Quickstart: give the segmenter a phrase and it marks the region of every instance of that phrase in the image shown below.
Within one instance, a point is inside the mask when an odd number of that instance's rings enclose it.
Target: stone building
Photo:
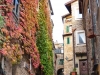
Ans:
[[[80,8],[80,12],[82,12],[83,16],[84,28],[86,32],[86,36],[87,50],[88,64],[88,69],[89,75],[100,75],[100,62],[99,64],[100,60],[100,0],[79,0]]]
[[[37,19],[37,17],[36,16],[39,9],[39,0],[30,0],[32,1],[28,2],[28,0],[0,0],[0,42],[1,40],[1,24],[2,26],[1,22],[2,18],[1,20],[1,14],[4,18],[2,19],[4,20],[6,16],[6,19],[9,19],[10,17],[10,22],[8,28],[9,31],[14,32],[14,29],[17,29],[18,26],[22,25],[22,23],[20,22],[24,21],[23,23],[23,27],[24,26],[27,24],[24,23],[26,20],[26,16],[28,11],[25,10],[25,8],[31,11],[32,12],[27,14],[31,15],[31,17],[30,19],[32,20],[30,25],[35,25],[31,27],[34,29],[29,31],[31,32],[28,32],[28,28],[24,29],[24,27],[23,28],[23,30],[27,31],[27,35],[25,36],[29,35],[29,38],[30,36],[32,42],[35,42],[30,44],[32,45],[28,46],[29,47],[31,48],[28,50],[34,50],[33,53],[35,52],[36,44],[36,34],[35,29],[37,29],[37,23],[35,22]],[[17,38],[12,41],[12,36],[13,35],[8,36],[10,37],[12,42],[9,43],[7,40],[7,42],[3,41],[6,43],[11,45],[7,45],[7,47],[10,46],[8,47],[12,46],[11,47],[10,51],[6,51],[9,53],[11,53],[12,50],[16,53],[10,54],[9,55],[9,56],[14,55],[16,56],[16,58],[14,59],[10,59],[14,57],[9,58],[5,55],[3,55],[4,51],[3,53],[1,42],[0,43],[0,75],[42,75],[41,70],[42,66],[41,68],[40,61],[39,62],[37,61],[39,63],[37,68],[34,67],[32,62],[32,58],[30,52],[28,55],[27,52],[25,50],[24,45],[22,49],[22,47],[23,43],[22,45],[22,39],[19,44],[19,40],[21,39]],[[47,2],[43,3],[48,6],[46,7],[48,12],[46,15],[48,15],[48,18],[50,18],[50,14],[54,14],[53,13],[53,11],[50,13],[50,12],[52,9],[48,1],[48,0],[45,1]],[[17,56],[17,52],[18,51],[20,51],[18,54],[21,54],[22,51],[20,50],[24,50],[24,52],[23,52],[20,60],[19,61],[18,59],[16,63],[13,63],[12,60],[16,61],[16,59],[20,56]],[[15,49],[17,49],[17,51],[16,50],[15,51],[11,48],[14,46],[12,44],[19,46],[20,44],[20,47],[16,48]],[[40,57],[37,56],[33,58],[37,59],[36,58],[40,59]],[[30,2],[34,2],[31,5],[30,7],[30,4],[27,3],[31,3]],[[10,28],[9,29],[10,25],[15,25]],[[8,23],[5,23],[5,28],[7,28],[6,25]],[[48,32],[51,36],[51,33],[49,33],[50,30],[48,30]],[[33,14],[33,9],[35,13],[36,14]],[[28,43],[29,45],[29,41],[27,43],[26,41],[26,45]],[[28,22],[27,25],[27,26],[29,26]],[[32,18],[33,16],[34,16],[34,18]],[[15,37],[15,36],[13,37],[14,39]],[[10,48],[6,49],[9,50],[9,49]],[[21,35],[23,36],[22,33]],[[37,48],[36,50],[38,51]],[[27,4],[25,4],[26,2]],[[5,9],[6,7],[6,11]],[[14,28],[15,26],[16,28]],[[17,35],[16,33],[15,35]],[[36,63],[35,65],[37,65]],[[36,4],[33,4],[34,3]],[[21,18],[23,19],[20,19]],[[34,19],[35,18],[35,21]],[[49,22],[49,19],[48,20]],[[8,21],[9,23],[9,20]],[[52,27],[51,28],[52,30]],[[13,30],[10,30],[11,29]],[[33,46],[35,47],[32,47]],[[36,53],[37,55],[37,52]]]
[[[53,54],[54,52],[54,75],[63,75],[63,70],[64,66],[63,68],[64,61],[63,56],[63,43],[61,43],[55,42],[54,45],[55,46],[54,50]]]
[[[72,0],[68,2],[65,4],[65,5],[67,9],[69,12],[69,14],[63,16],[62,19],[63,17],[64,29],[63,39],[64,43],[64,75],[70,75],[70,73],[74,70],[72,69],[76,69],[78,75],[85,75],[85,74],[87,75],[87,57],[86,53],[87,55],[86,48],[86,44],[85,35],[85,31],[83,27],[82,14],[79,13],[79,4],[78,0]]]
[[[72,70],[74,65],[73,62],[74,62],[73,59],[73,44],[72,40],[73,42],[72,29],[72,16],[69,14],[63,17],[65,17],[64,20],[65,18],[64,22],[65,20],[64,25],[64,31],[63,38],[64,42],[63,40],[64,44],[64,75],[69,74],[70,74],[70,73]],[[67,32],[67,33],[66,34],[66,32]]]

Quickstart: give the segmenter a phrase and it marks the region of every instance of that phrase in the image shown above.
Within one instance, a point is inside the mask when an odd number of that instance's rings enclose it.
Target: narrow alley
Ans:
[[[100,0],[49,0],[0,0],[0,75],[100,75]]]

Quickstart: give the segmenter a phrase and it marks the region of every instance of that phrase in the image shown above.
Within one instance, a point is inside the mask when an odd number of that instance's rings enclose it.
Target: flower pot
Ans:
[[[71,72],[71,75],[77,75],[77,72]]]

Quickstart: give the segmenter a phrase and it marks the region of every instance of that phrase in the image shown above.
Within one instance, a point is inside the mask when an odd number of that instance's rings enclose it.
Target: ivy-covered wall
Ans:
[[[20,0],[20,3],[19,0],[18,1],[18,2],[19,3],[15,2],[16,3],[19,5],[15,6],[13,2],[17,0],[0,0],[0,56],[5,57],[3,58],[9,59],[9,61],[11,64],[12,66],[13,63],[13,66],[11,68],[14,66],[14,69],[16,65],[17,65],[16,69],[11,70],[14,72],[17,72],[14,74],[20,75],[26,75],[24,74],[19,74],[21,73],[25,73],[25,70],[28,74],[33,75],[34,75],[33,70],[34,68],[35,70],[39,67],[40,63],[40,57],[39,52],[36,45],[36,34],[38,27],[37,15],[37,11],[36,9],[38,0]],[[18,12],[19,9],[19,12],[15,13],[15,9],[16,8]],[[4,68],[7,68],[11,66],[9,65],[10,66],[5,67],[4,65]],[[26,60],[24,61],[23,62],[23,57]],[[32,68],[30,70],[30,66],[31,64]],[[14,75],[11,71],[10,71],[12,75]],[[20,63],[20,67],[18,66]],[[24,65],[24,67],[23,68],[23,63]],[[26,62],[25,65],[24,62],[25,62]],[[7,70],[4,71],[7,72]],[[8,72],[7,75],[9,75]],[[5,59],[3,60],[6,61]],[[1,63],[1,59],[0,61]],[[4,64],[6,64],[5,62]],[[19,72],[20,70],[20,73]],[[18,74],[17,73],[18,71]]]
[[[19,64],[23,58],[23,56],[27,56],[29,60],[27,60],[30,65],[30,58],[31,60],[31,64],[32,64],[34,69],[36,69],[41,66],[43,67],[41,67],[43,74],[44,75],[53,75],[53,64],[52,47],[52,26],[50,20],[50,11],[48,5],[48,0],[39,0],[39,9],[38,13],[36,8],[37,7],[36,3],[38,0],[30,0],[32,1],[26,0],[20,0],[19,5],[20,10],[18,20],[19,20],[18,23],[15,22],[14,15],[12,11],[14,10],[14,6],[13,5],[12,0],[0,0],[0,10],[2,10],[2,12],[0,14],[0,54],[11,61],[10,62],[15,65],[15,64]],[[29,69],[29,74],[33,75],[30,70]],[[4,5],[6,6],[3,6]],[[37,15],[38,14],[38,17]]]
[[[38,17],[39,27],[39,31],[37,33],[37,45],[40,55],[40,60],[43,67],[43,75],[53,75],[53,62],[52,47],[52,41],[51,39],[52,35],[50,38],[50,36],[52,33],[52,28],[51,30],[52,27],[50,22],[50,18],[47,17],[50,17],[49,10],[48,12],[47,0],[40,0],[39,7],[39,13]]]

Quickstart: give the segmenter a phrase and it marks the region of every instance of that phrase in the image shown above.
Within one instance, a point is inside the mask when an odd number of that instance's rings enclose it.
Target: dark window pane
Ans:
[[[18,3],[16,6],[16,16],[18,12]]]
[[[59,61],[59,65],[63,65],[64,63],[64,59],[60,59]]]
[[[13,0],[13,5],[15,5],[15,1],[17,0]]]

